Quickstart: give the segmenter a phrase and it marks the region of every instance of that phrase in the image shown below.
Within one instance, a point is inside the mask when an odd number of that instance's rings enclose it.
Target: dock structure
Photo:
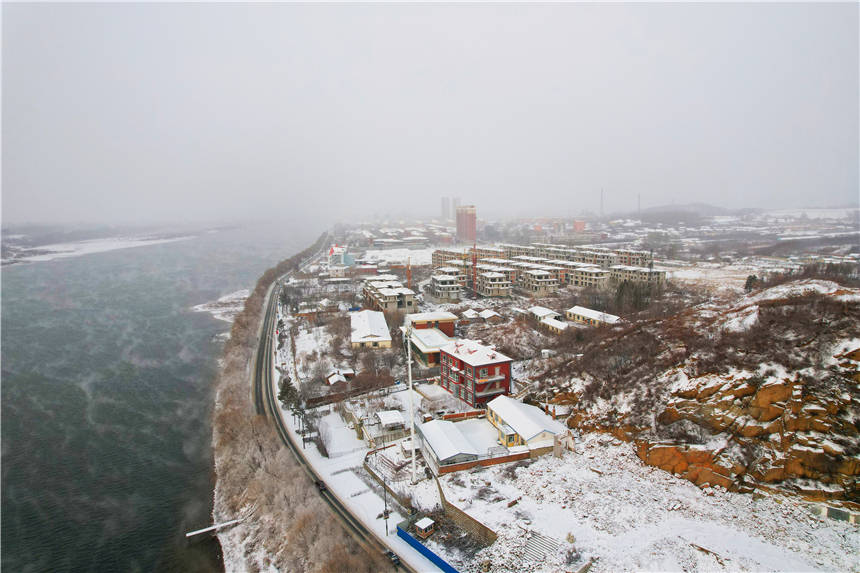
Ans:
[[[188,538],[201,534],[239,523],[244,519],[242,518],[232,520],[210,526],[202,529],[196,530],[186,533],[186,538]]]

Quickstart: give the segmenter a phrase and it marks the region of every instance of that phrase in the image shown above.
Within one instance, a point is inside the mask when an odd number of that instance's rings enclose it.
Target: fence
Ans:
[[[443,415],[442,418],[443,420],[456,421],[470,419],[479,417],[484,415],[487,413],[483,410],[472,410],[472,411],[452,413]]]
[[[460,573],[453,567],[438,555],[421,543],[414,537],[405,530],[410,526],[410,521],[406,520],[397,525],[397,535],[412,547],[438,567],[445,573]]]
[[[413,511],[413,507],[411,502],[411,498],[405,497],[388,485],[387,481],[379,475],[379,471],[370,464],[368,460],[375,454],[390,447],[395,446],[395,443],[369,451],[364,457],[363,466],[370,476],[380,485],[403,507],[408,510]]]

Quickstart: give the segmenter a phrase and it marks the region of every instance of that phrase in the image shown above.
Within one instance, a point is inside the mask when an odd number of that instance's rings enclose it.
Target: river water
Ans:
[[[222,569],[216,541],[186,543],[183,532],[209,524],[212,503],[213,471],[211,444],[211,415],[217,362],[229,323],[191,308],[253,285],[264,269],[310,244],[316,234],[310,228],[254,226],[205,233],[181,241],[2,268],[2,568],[7,571],[209,571]]]

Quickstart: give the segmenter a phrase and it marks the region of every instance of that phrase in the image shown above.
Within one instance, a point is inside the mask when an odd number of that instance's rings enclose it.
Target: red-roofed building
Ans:
[[[473,340],[464,339],[454,341],[440,349],[441,366],[440,385],[458,398],[474,407],[482,407],[490,400],[498,396],[511,394],[511,367],[512,359],[490,347]]]

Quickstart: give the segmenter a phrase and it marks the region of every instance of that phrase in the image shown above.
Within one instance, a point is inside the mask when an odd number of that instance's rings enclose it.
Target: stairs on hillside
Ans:
[[[526,542],[524,550],[525,556],[532,561],[539,562],[544,560],[548,554],[555,553],[558,549],[560,544],[555,540],[535,532],[531,530],[530,536]]]

